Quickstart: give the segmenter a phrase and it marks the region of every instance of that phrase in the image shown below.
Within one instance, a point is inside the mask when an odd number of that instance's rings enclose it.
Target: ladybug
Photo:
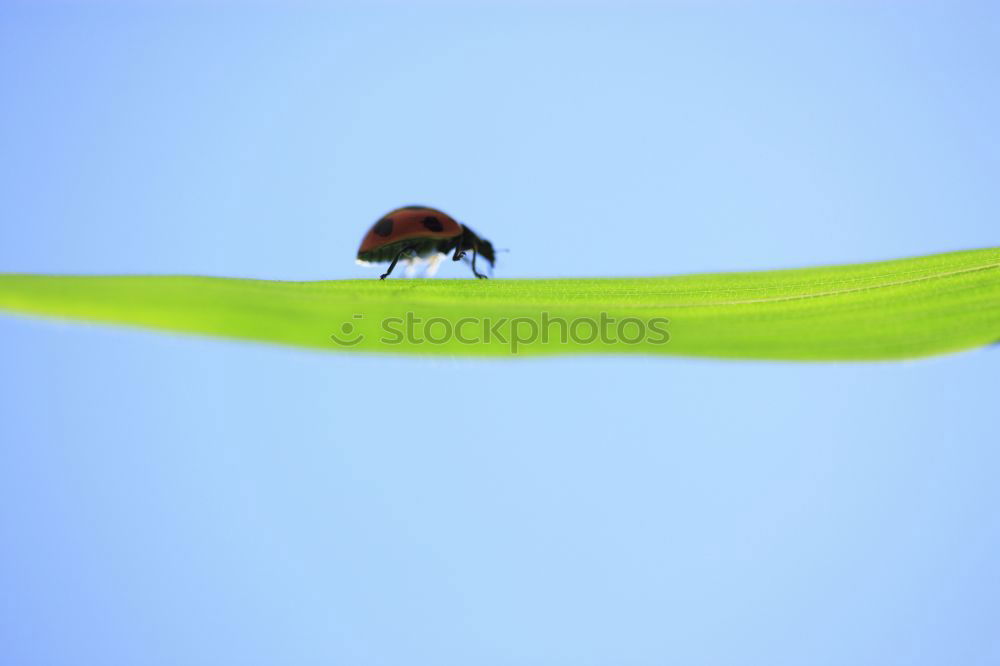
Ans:
[[[482,279],[488,277],[476,270],[476,258],[481,255],[493,266],[495,262],[495,252],[491,242],[481,238],[468,227],[441,211],[427,206],[412,205],[399,208],[387,213],[374,224],[362,240],[357,255],[357,262],[362,265],[390,261],[389,269],[379,277],[383,280],[390,275],[401,257],[416,258],[429,258],[428,277],[435,273],[442,256],[454,251],[452,259],[457,261],[463,258],[468,251],[472,252],[471,268],[475,276]]]

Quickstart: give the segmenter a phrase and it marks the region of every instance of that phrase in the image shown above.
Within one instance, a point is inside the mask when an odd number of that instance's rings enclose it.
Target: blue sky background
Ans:
[[[1000,535],[997,430],[998,348],[908,363],[804,364],[662,359],[575,358],[504,362],[359,357],[4,316],[0,326],[0,652],[10,664],[1000,664]],[[0,272],[201,274],[297,280],[377,276],[352,262],[360,238],[376,217],[396,206],[419,201],[444,208],[504,248],[497,277],[643,275],[846,263],[996,245],[1000,207],[1000,9],[992,2],[830,2],[782,3],[341,5],[189,3],[2,3],[0,16]],[[465,267],[444,265],[442,277],[465,277]]]

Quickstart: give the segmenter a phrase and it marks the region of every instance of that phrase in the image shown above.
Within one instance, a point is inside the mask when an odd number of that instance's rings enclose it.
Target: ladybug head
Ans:
[[[478,253],[489,262],[492,267],[495,263],[495,251],[491,242],[480,237],[478,245]]]
[[[475,249],[478,255],[486,259],[492,267],[495,262],[496,252],[492,244],[487,240],[480,237],[470,228],[463,224],[462,227],[463,232],[458,242],[460,247],[454,258],[456,261],[464,256],[466,250],[470,250]]]

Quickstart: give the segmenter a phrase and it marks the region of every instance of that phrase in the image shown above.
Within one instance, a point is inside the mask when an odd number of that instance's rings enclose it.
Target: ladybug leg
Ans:
[[[456,244],[454,249],[454,253],[452,257],[452,261],[458,261],[464,258],[468,250],[473,248],[471,241],[464,232],[455,240]]]
[[[408,246],[401,249],[396,255],[390,264],[388,270],[380,276],[380,280],[383,280],[391,274],[401,256],[406,253],[414,250],[415,248],[412,246]]]
[[[471,267],[475,276],[480,279],[485,279],[487,276],[477,271],[475,265],[477,255],[477,251],[475,241],[467,238],[463,235],[456,246],[452,260],[457,261],[464,258],[467,250],[471,249],[472,255]]]
[[[474,274],[478,279],[485,279],[488,277],[484,274],[480,273],[476,270],[476,264],[477,252],[474,246],[472,249],[473,253],[473,259],[472,257],[471,267]]]

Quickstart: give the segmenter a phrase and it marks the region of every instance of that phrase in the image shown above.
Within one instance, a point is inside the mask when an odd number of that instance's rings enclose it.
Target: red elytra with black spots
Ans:
[[[471,269],[477,278],[487,277],[476,270],[476,258],[482,255],[492,266],[495,262],[495,252],[491,243],[475,234],[471,229],[440,210],[426,206],[405,206],[389,212],[376,221],[363,239],[357,253],[357,260],[362,263],[391,262],[389,268],[379,279],[384,279],[390,275],[399,259],[415,257],[425,258],[454,252],[453,260],[457,261],[465,257],[468,252],[472,252]]]

